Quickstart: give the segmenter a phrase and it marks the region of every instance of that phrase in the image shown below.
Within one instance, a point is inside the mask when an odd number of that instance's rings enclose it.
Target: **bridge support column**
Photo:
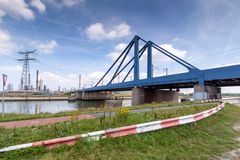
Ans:
[[[203,85],[196,85],[194,86],[194,90],[193,99],[196,100],[214,100],[223,98],[221,96],[221,88],[215,87],[217,86]]]
[[[144,88],[133,88],[132,91],[132,105],[137,105],[144,104],[145,100],[145,97]]]
[[[79,91],[81,92],[76,92],[75,95],[75,99],[78,100],[107,100],[112,99],[112,93],[110,92],[91,92]]]
[[[145,88],[139,87],[141,88],[134,88],[132,91],[132,105],[140,105],[145,103],[160,102],[178,102],[178,91],[174,91],[162,90],[149,88]]]

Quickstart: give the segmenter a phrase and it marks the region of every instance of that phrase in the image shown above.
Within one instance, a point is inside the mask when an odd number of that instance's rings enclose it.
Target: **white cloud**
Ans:
[[[125,43],[121,43],[116,46],[114,51],[109,53],[109,54],[106,55],[106,57],[112,59],[110,60],[115,61],[123,51],[126,47],[128,45]]]
[[[95,72],[93,72],[87,75],[89,76],[86,76],[90,79],[95,80],[99,80],[105,73],[106,72],[97,71]]]
[[[104,39],[105,33],[105,31],[102,24],[100,23],[95,23],[97,24],[93,24],[89,26],[86,30],[86,33],[89,39],[100,40],[100,39]]]
[[[44,80],[45,81],[49,82],[53,81],[53,82],[57,80],[61,81],[61,79],[62,77],[54,73],[50,72],[42,72],[44,73],[40,73],[40,79]]]
[[[125,43],[119,43],[115,48],[115,50],[119,51],[123,51],[127,46],[127,44]]]
[[[52,41],[47,41],[43,43],[33,42],[32,43],[33,47],[34,45],[40,53],[48,54],[53,53],[53,51],[58,45],[56,41],[54,40],[50,40]]]
[[[24,18],[22,19],[29,20],[33,20],[34,18],[34,14],[32,10],[27,7],[29,7],[25,2],[24,0],[0,0],[0,17],[3,16],[8,15],[14,18],[19,19]]]
[[[0,17],[2,17],[6,15],[6,13],[4,11],[0,10]]]
[[[8,72],[14,73],[18,73],[22,71],[22,66],[20,65],[15,65],[13,66],[0,66],[0,72],[3,73],[10,73]]]
[[[147,73],[143,72],[142,71],[139,75],[140,79],[144,79],[147,78]]]
[[[14,85],[14,89],[17,89],[18,86],[20,81],[20,75],[22,70],[22,66],[18,64],[19,65],[14,65],[0,66],[0,73],[2,73],[7,74],[8,78],[7,77],[7,81],[8,85],[10,83]],[[2,88],[2,83],[0,83],[0,88]]]
[[[185,50],[181,50],[174,48],[172,44],[161,44],[163,45],[159,45],[159,46],[168,51],[176,56],[180,58],[182,58],[186,57],[187,53],[187,51]],[[153,59],[153,63],[156,62],[154,63],[164,62],[168,62],[172,60],[173,59],[171,59],[162,53],[155,49],[153,49],[152,52]],[[143,63],[146,63],[147,57],[147,49],[143,55],[140,60],[142,64]]]
[[[43,80],[43,84],[47,86],[49,88],[53,90],[58,88],[58,86],[65,87],[75,87],[77,84],[77,74],[75,78],[72,77],[72,74],[70,78],[70,75],[62,76],[59,75],[51,72],[43,72],[41,73],[40,74],[40,79]]]
[[[118,58],[121,53],[122,52],[113,51],[115,52],[110,52],[110,53],[106,55],[106,57],[112,59],[110,60],[114,61]]]
[[[3,55],[12,54],[10,53],[16,52],[17,48],[17,45],[13,42],[12,42],[10,34],[6,31],[4,31],[0,29],[0,56],[1,54]]]
[[[176,37],[172,40],[176,42],[180,40],[180,38]]]
[[[218,68],[225,67],[229,66],[240,65],[240,62],[234,62],[230,63],[224,63],[218,64],[211,66],[209,66],[202,69],[205,69]]]
[[[36,8],[37,8],[40,13],[44,13],[46,10],[46,5],[40,0],[32,0],[30,4],[32,4],[30,5]]]
[[[88,38],[92,40],[97,40],[114,39],[119,38],[127,36],[131,34],[131,27],[126,23],[122,23],[116,26],[115,26],[111,29],[106,29],[102,23],[94,23],[96,24],[92,24],[86,28],[85,32]]]
[[[65,88],[68,89],[73,88],[78,89],[79,81],[79,75],[77,74],[75,74],[61,75],[51,72],[46,71],[41,73],[40,74],[40,78],[43,82],[43,84],[47,86],[50,90],[54,90],[58,89],[59,85],[61,88]],[[83,81],[82,83],[84,84],[85,82]]]
[[[84,0],[46,0],[46,2],[49,2],[55,6],[59,8],[66,7],[71,7],[75,5],[84,3],[86,1]]]
[[[57,74],[52,72],[43,72],[41,73],[40,74],[40,79],[44,81],[42,82],[47,85],[50,89],[54,90],[58,88],[58,86],[61,86],[61,88],[66,87],[67,87],[67,89],[73,88],[78,89],[79,85],[79,76],[78,74],[60,75]],[[86,88],[90,87],[96,84],[104,74],[106,72],[96,71],[85,75],[81,75],[82,79],[81,80],[82,84],[82,88],[84,86]],[[109,81],[109,77],[107,76],[104,81],[104,83],[107,83]]]
[[[180,58],[184,58],[186,56],[187,52],[186,50],[181,50],[174,48],[172,44],[164,44],[160,45],[160,46],[171,53]]]

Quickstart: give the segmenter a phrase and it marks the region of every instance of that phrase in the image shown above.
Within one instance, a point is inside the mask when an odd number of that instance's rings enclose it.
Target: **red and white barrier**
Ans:
[[[198,121],[207,117],[208,117],[222,109],[225,105],[224,103],[221,103],[216,107],[208,110],[192,115],[185,116],[163,120],[156,121],[132,125],[118,128],[99,131],[93,132],[91,132],[84,134],[53,139],[42,141],[24,144],[12,146],[0,149],[0,153],[19,149],[27,148],[31,147],[42,146],[46,147],[50,149],[62,144],[72,145],[76,143],[78,139],[82,138],[90,140],[98,140],[102,138],[106,138],[108,137],[113,138],[125,136],[133,134],[143,133],[146,132],[158,130],[165,128],[186,124]]]

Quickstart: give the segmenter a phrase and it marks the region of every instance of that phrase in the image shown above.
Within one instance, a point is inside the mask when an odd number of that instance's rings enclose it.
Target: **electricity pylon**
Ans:
[[[31,51],[23,51],[25,52],[19,51],[18,53],[22,55],[23,55],[24,58],[20,59],[17,59],[18,61],[23,62],[23,68],[21,76],[20,86],[20,90],[30,90],[31,86],[30,68],[29,62],[32,61],[37,61],[37,59],[35,58],[30,58],[29,55],[34,53],[37,51],[35,50]]]

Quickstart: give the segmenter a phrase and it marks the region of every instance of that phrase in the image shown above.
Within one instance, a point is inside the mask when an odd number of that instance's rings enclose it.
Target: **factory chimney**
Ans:
[[[37,69],[36,76],[36,91],[39,91],[39,71]]]

